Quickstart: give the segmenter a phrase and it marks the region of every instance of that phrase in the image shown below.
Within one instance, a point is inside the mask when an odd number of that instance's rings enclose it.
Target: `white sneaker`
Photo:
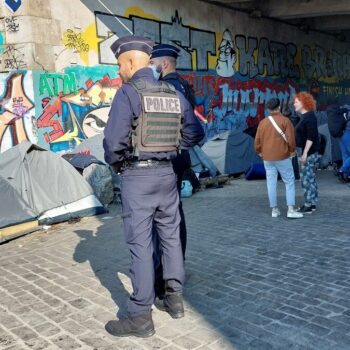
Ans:
[[[294,219],[304,218],[303,217],[303,213],[293,210],[288,210],[287,214],[287,218]]]
[[[273,208],[272,211],[272,215],[270,215],[274,218],[276,218],[280,216],[281,214],[280,210],[277,208]]]

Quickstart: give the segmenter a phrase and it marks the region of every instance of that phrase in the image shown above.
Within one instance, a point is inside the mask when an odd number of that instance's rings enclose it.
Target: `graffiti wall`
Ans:
[[[116,92],[121,85],[121,80],[117,75],[115,67],[102,66],[94,68],[80,67],[67,68],[64,73],[50,73],[39,71],[26,71],[10,73],[7,77],[1,77],[7,82],[1,98],[0,131],[0,142],[2,152],[24,140],[29,140],[55,152],[60,152],[74,149],[83,140],[103,132],[108,116],[109,108]]]
[[[121,85],[121,80],[117,75],[115,67],[101,66],[92,68],[84,67],[75,67],[67,68],[64,73],[53,73],[35,72],[33,76],[34,80],[34,90],[37,91],[35,100],[36,106],[38,137],[44,145],[49,145],[51,150],[57,152],[75,148],[82,140],[103,132],[108,116],[109,109],[116,92]]]
[[[0,150],[3,151],[25,140],[30,140],[35,143],[39,141],[37,137],[36,126],[37,125],[35,115],[33,88],[33,79],[32,72],[28,72],[24,71],[20,72],[17,71],[6,75],[2,75],[1,79],[3,83],[1,86],[0,96],[2,96],[0,100],[1,104],[0,115]]]
[[[117,71],[117,63],[109,47],[119,37],[132,34],[150,37],[157,43],[173,44],[181,50],[177,64],[178,70],[193,86],[196,92],[197,112],[208,137],[230,130],[242,130],[255,126],[266,116],[265,103],[270,97],[278,97],[284,106],[290,105],[296,91],[308,90],[316,97],[320,112],[333,102],[350,102],[350,49],[345,44],[324,36],[306,35],[294,28],[283,25],[279,31],[266,21],[251,19],[239,14],[201,3],[202,8],[192,11],[197,2],[193,0],[187,2],[180,8],[174,0],[157,1],[147,2],[141,0],[129,1],[114,2],[86,0],[72,0],[85,16],[71,24],[68,2],[64,0],[58,14],[52,10],[52,19],[61,23],[60,41],[54,45],[53,54],[56,70],[37,70],[30,70],[30,64],[21,50],[21,43],[12,43],[7,40],[19,33],[21,23],[15,15],[16,7],[21,5],[21,1],[12,1],[12,14],[4,18],[4,32],[0,32],[0,54],[1,66],[4,72],[1,76],[0,105],[0,151],[4,151],[24,139],[28,139],[56,152],[72,149],[84,139],[103,132],[112,100],[121,83]],[[210,11],[212,17],[203,16]]]

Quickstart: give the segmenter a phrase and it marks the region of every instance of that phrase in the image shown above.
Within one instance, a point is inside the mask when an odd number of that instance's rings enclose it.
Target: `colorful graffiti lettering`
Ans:
[[[219,100],[214,101],[212,108],[212,123],[207,126],[207,134],[213,136],[224,131],[233,129],[242,131],[247,128],[257,126],[260,120],[264,118],[267,114],[265,108],[265,104],[271,97],[277,97],[281,102],[281,108],[292,103],[293,96],[296,92],[296,88],[295,84],[289,81],[284,84],[279,84],[274,82],[252,80],[245,82],[225,82],[219,86],[220,89]]]
[[[182,77],[189,81],[196,93],[197,108],[197,112],[205,116],[205,125],[207,136],[210,137],[222,132],[233,129],[236,130],[243,130],[247,128],[256,126],[260,120],[266,116],[265,103],[269,98],[276,97],[280,99],[282,107],[291,104],[292,97],[298,89],[298,85],[290,79],[285,82],[280,82],[264,79],[265,80],[251,79],[244,81],[237,79],[224,78],[216,75],[191,73],[189,74],[183,74]]]
[[[302,51],[302,65],[307,79],[315,78],[319,79],[323,77],[330,77],[334,76],[338,79],[350,79],[350,54],[340,54],[334,50],[328,52],[323,48],[317,46],[313,49],[308,46],[303,46]]]
[[[191,27],[183,24],[178,12],[176,11],[170,22],[165,22],[133,16],[127,18],[122,16],[96,12],[97,36],[104,39],[99,44],[100,63],[115,65],[116,61],[110,49],[110,45],[119,37],[131,34],[147,36],[157,43],[163,43],[175,45],[180,49],[180,56],[177,63],[178,69],[205,71],[209,69],[208,54],[216,55],[216,37],[214,32],[197,29]],[[196,61],[194,67],[192,55],[195,50]]]
[[[56,56],[61,73],[36,71],[31,72],[34,102],[27,103],[32,100],[16,93],[11,100],[11,111],[3,106],[9,106],[7,97],[0,100],[1,106],[0,128],[2,141],[4,134],[14,144],[26,135],[27,118],[36,116],[35,125],[31,125],[31,136],[35,132],[40,145],[58,152],[72,148],[82,140],[101,133],[107,122],[109,110],[114,97],[121,84],[116,67],[117,61],[109,47],[113,41],[125,35],[140,35],[150,37],[157,43],[166,43],[176,45],[181,51],[176,65],[183,77],[193,85],[196,93],[196,114],[203,123],[208,137],[231,129],[240,130],[255,126],[266,115],[265,104],[270,97],[279,97],[283,106],[290,104],[293,94],[301,89],[310,91],[317,99],[319,108],[324,109],[329,103],[349,101],[350,55],[346,52],[339,53],[335,50],[318,46],[299,45],[289,42],[284,43],[263,37],[256,38],[232,32],[232,28],[223,27],[223,33],[215,32],[201,24],[196,27],[173,8],[163,19],[136,6],[129,7],[120,14],[118,5],[110,3],[110,8],[98,6],[94,0],[80,0],[91,11],[96,21],[78,30],[66,29],[61,36],[64,47]],[[26,68],[26,60],[20,45],[4,44],[5,33],[0,32],[1,70],[22,70]],[[18,32],[19,24],[16,17],[4,17],[4,31],[12,34]],[[69,56],[74,54],[74,62],[78,62],[78,55],[85,66],[76,65],[66,68],[65,55],[59,56],[63,52]],[[10,84],[11,79],[4,75],[4,86]],[[20,119],[24,120],[24,133],[18,123]],[[102,64],[90,68],[90,62]],[[22,1],[11,1],[19,5]]]
[[[43,83],[48,74],[40,76],[40,95],[44,96],[41,101],[42,111],[37,121],[38,130],[42,135],[45,143],[49,144],[51,149],[55,151],[61,151],[69,148],[73,148],[84,139],[91,137],[102,132],[107,121],[109,109],[115,94],[121,85],[121,78],[112,78],[106,73],[102,78],[95,80],[88,78],[85,82],[85,87],[77,88],[73,88],[69,91],[64,89],[64,79],[68,77],[74,77],[82,72],[67,71],[64,75],[57,77],[55,73],[50,73],[49,78],[56,78],[56,91],[54,81],[52,82],[51,92],[57,92],[57,96],[53,98],[50,94],[50,89],[47,88],[47,83]]]
[[[236,35],[235,40],[239,55],[239,71],[241,75],[253,78],[259,75],[262,76],[278,76],[284,78],[300,78],[300,67],[296,62],[297,50],[297,46],[293,44],[284,44],[276,42],[271,42],[266,38],[260,38],[260,40],[251,37],[247,38],[242,35]]]
[[[40,84],[39,91],[40,95],[47,93],[51,97],[60,95],[59,94],[60,89],[62,89],[64,95],[71,93],[77,94],[77,89],[75,75],[72,73],[69,74],[51,73],[40,74]]]
[[[25,115],[34,107],[34,105],[24,92],[23,84],[24,74],[26,73],[15,72],[8,77],[6,81],[6,85],[4,93],[0,100],[1,105],[0,114],[0,152],[2,148],[3,139],[6,132],[9,132],[9,136],[11,139],[12,146],[29,139],[26,129],[24,119]]]

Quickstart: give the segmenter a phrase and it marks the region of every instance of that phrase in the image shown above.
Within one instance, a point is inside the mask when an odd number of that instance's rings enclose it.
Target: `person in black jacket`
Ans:
[[[175,46],[167,44],[154,45],[150,58],[150,67],[152,68],[155,77],[164,82],[169,83],[175,87],[175,89],[183,94],[194,110],[195,104],[195,94],[191,85],[176,72],[176,62],[180,50]],[[180,198],[183,177],[186,170],[191,168],[191,162],[190,155],[188,150],[182,150],[172,161],[174,171],[177,177],[177,186]],[[155,284],[155,292],[157,296],[161,298],[164,293],[164,284],[162,276],[162,272],[161,251],[158,250],[159,246],[157,242],[157,235],[155,235],[155,273],[156,277]],[[184,260],[185,256],[187,241],[187,232],[185,218],[181,200],[180,199],[179,210],[181,218],[180,225],[180,238],[182,249]],[[203,139],[204,135],[204,131],[198,121],[197,137]]]
[[[316,203],[318,200],[318,191],[315,174],[319,157],[318,152],[320,147],[316,116],[314,112],[316,108],[316,102],[311,94],[304,92],[300,92],[295,95],[294,100],[294,105],[295,111],[301,114],[301,119],[296,128],[296,141],[297,147],[301,148],[302,152],[300,159],[301,165],[301,175],[302,179],[301,183],[304,193],[304,204],[298,211],[309,214],[316,210]]]

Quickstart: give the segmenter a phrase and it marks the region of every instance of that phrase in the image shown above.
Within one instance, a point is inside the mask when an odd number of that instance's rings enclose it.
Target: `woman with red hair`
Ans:
[[[301,183],[304,193],[304,205],[299,210],[300,212],[310,214],[316,210],[316,203],[318,200],[318,190],[315,176],[316,168],[319,157],[318,153],[319,149],[319,137],[317,125],[317,119],[314,112],[316,109],[316,102],[311,94],[304,92],[300,92],[295,95],[294,100],[294,105],[295,111],[301,114],[301,120],[296,127],[296,141],[297,147],[301,148],[302,152],[301,159],[301,175],[302,179]]]

